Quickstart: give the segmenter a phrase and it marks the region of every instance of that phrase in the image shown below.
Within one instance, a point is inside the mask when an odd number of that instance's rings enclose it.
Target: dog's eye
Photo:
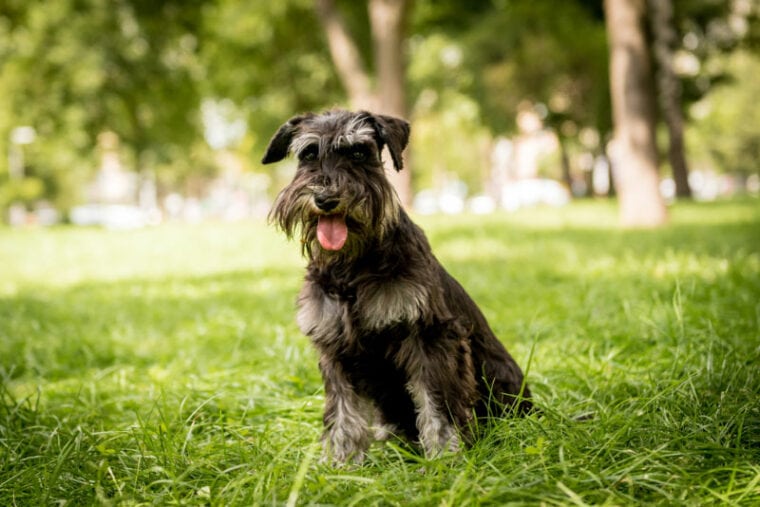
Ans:
[[[302,150],[299,154],[299,159],[302,161],[316,161],[318,154],[318,147],[315,145],[309,145]]]
[[[358,146],[351,149],[350,156],[353,160],[358,161],[364,161],[367,157],[367,153],[366,148],[362,146]]]

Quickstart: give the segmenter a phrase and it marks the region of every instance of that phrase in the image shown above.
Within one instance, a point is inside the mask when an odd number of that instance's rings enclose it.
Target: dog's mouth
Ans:
[[[345,217],[341,214],[319,215],[317,226],[317,238],[320,244],[325,250],[336,251],[342,249],[346,242],[348,235],[348,229],[346,224]]]

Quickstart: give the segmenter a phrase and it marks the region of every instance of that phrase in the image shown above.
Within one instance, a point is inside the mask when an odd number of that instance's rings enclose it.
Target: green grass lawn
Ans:
[[[582,203],[558,210],[540,210],[484,217],[420,218],[438,256],[478,302],[497,333],[526,371],[543,416],[495,422],[475,445],[460,454],[427,461],[399,442],[374,446],[364,467],[336,469],[318,464],[323,393],[314,351],[294,324],[294,301],[302,275],[301,248],[262,223],[165,226],[129,232],[65,228],[49,230],[0,230],[0,505],[262,505],[341,504],[351,505],[610,504],[760,505],[760,201],[749,200],[708,204],[680,204],[671,209],[671,225],[657,231],[619,231],[613,206],[602,203]],[[574,420],[580,414],[594,414],[589,421]]]

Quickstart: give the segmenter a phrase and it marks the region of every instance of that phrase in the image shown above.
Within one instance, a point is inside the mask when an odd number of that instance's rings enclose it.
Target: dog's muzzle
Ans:
[[[340,203],[340,199],[326,193],[319,193],[314,195],[314,202],[316,206],[319,210],[323,212],[328,213],[334,210]]]

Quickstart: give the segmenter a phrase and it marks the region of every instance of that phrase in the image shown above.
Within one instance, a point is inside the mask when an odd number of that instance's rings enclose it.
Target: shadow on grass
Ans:
[[[297,438],[313,439],[319,429],[317,407],[310,404],[320,387],[316,363],[305,351],[311,349],[294,325],[294,299],[302,274],[295,269],[266,269],[193,277],[181,277],[81,284],[67,289],[26,291],[0,301],[0,437],[0,503],[38,505],[53,503],[93,504],[114,497],[163,504],[179,495],[194,499],[199,487],[185,486],[201,475],[226,480],[225,470],[269,462]],[[304,419],[314,428],[311,434],[302,430]]]
[[[7,377],[15,378],[30,375],[52,380],[92,369],[102,369],[118,363],[141,367],[175,361],[182,358],[199,363],[201,368],[244,361],[247,354],[253,362],[262,355],[262,349],[276,340],[287,329],[292,332],[294,301],[301,275],[294,271],[267,269],[255,271],[244,271],[197,277],[138,280],[81,284],[67,289],[26,290],[10,298],[0,299],[0,333],[4,336],[0,364]]]

